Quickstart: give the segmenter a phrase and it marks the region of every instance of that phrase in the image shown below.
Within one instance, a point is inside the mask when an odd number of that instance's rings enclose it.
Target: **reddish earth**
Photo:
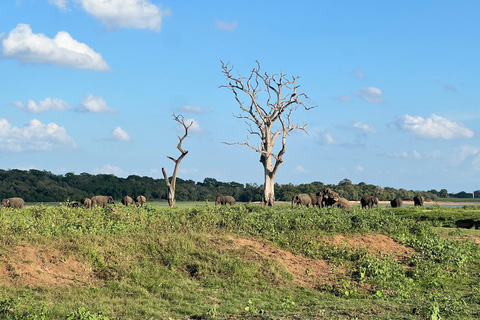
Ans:
[[[411,248],[399,243],[387,236],[380,234],[354,234],[349,236],[337,235],[329,237],[322,237],[322,241],[329,245],[350,247],[356,249],[366,249],[372,254],[384,256],[388,255],[397,260],[402,260],[405,258],[409,258],[415,251]]]
[[[324,283],[332,284],[340,276],[345,276],[345,270],[340,266],[335,267],[324,260],[307,258],[301,255],[295,254],[287,250],[277,248],[269,244],[265,241],[253,239],[238,238],[233,240],[235,248],[247,248],[263,259],[273,260],[282,263],[287,271],[293,276],[295,281],[301,285],[307,287],[316,287]],[[330,237],[322,237],[320,241],[324,242],[328,246],[344,246],[354,248],[360,248],[368,250],[371,254],[384,256],[388,255],[397,260],[400,261],[411,256],[414,250],[404,245],[398,243],[388,236],[377,234],[355,234],[350,236],[338,235]]]
[[[312,288],[325,283],[333,283],[338,275],[344,275],[346,271],[341,267],[336,267],[324,260],[314,259],[308,258],[301,255],[295,254],[289,251],[277,248],[269,244],[265,241],[241,238],[234,239],[235,248],[246,248],[256,254],[259,258],[277,261],[283,264],[288,272],[293,276],[296,282],[303,286]]]
[[[72,286],[83,285],[91,282],[93,274],[90,268],[77,261],[74,257],[69,256],[65,256],[57,250],[48,248],[36,247],[29,244],[22,244],[7,253],[0,254],[0,284],[11,286]]]

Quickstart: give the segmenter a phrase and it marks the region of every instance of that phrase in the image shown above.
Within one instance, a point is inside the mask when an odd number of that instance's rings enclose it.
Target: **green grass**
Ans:
[[[47,247],[71,256],[91,267],[95,280],[85,286],[61,287],[35,286],[0,286],[0,319],[186,319],[190,317],[209,319],[421,319],[438,317],[460,319],[480,317],[480,246],[470,241],[458,241],[447,235],[465,231],[454,228],[445,229],[459,219],[480,217],[480,208],[383,208],[372,210],[308,209],[279,205],[273,208],[244,204],[231,207],[216,207],[211,204],[189,203],[172,209],[156,203],[149,203],[143,208],[116,206],[117,211],[113,213],[101,208],[90,210],[45,205],[29,206],[23,210],[0,210],[0,257],[7,257],[18,244]],[[335,268],[343,268],[346,274],[332,282],[309,288],[299,285],[281,262],[266,258],[246,249],[232,247],[232,241],[237,237],[254,238],[267,241],[272,245],[310,258],[327,260]],[[367,250],[327,244],[319,239],[327,235],[356,233],[384,234],[415,250],[415,254],[399,262],[391,257],[369,254]]]

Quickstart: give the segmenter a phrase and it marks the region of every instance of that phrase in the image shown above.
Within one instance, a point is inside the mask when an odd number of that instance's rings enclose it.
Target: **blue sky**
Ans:
[[[285,158],[275,182],[296,184],[317,181],[336,184],[342,179],[413,190],[446,189],[450,192],[479,190],[480,176],[480,104],[479,23],[480,1],[251,1],[65,0],[10,0],[0,2],[0,169],[39,169],[61,174],[69,172],[110,173],[124,177],[134,174],[161,178],[162,166],[171,174],[174,163],[165,156],[177,157],[177,127],[171,113],[179,113],[196,122],[183,146],[189,153],[181,163],[179,178],[201,181],[208,176],[218,180],[263,184],[263,171],[258,154],[243,146],[229,146],[221,142],[245,142],[248,126],[231,115],[240,111],[231,91],[218,87],[226,83],[220,61],[229,62],[240,75],[248,75],[258,59],[264,72],[299,76],[300,91],[310,96],[307,104],[319,106],[309,111],[299,109],[292,118],[299,124],[307,123],[308,134],[298,131],[288,137]]]

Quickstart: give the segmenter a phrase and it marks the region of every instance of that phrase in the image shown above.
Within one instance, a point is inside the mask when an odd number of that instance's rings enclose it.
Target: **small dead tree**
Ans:
[[[177,135],[179,142],[176,148],[180,151],[181,155],[176,159],[172,157],[168,156],[166,157],[171,160],[175,163],[174,168],[173,174],[170,182],[165,169],[162,167],[162,171],[167,187],[167,197],[168,203],[170,207],[174,207],[176,202],[175,197],[176,178],[177,176],[178,167],[182,159],[187,155],[188,151],[182,149],[182,144],[184,140],[188,135],[188,129],[193,125],[193,121],[188,125],[186,124],[183,115],[177,115],[173,114],[174,120],[182,126],[184,130],[184,135],[182,136]]]
[[[253,69],[248,77],[234,76],[232,72],[233,68],[221,61],[222,71],[228,81],[228,85],[219,86],[231,90],[241,110],[240,114],[234,114],[235,118],[244,119],[249,127],[249,134],[260,137],[260,142],[258,146],[252,146],[247,135],[247,142],[225,143],[229,145],[245,145],[261,154],[260,159],[264,169],[264,197],[262,201],[264,205],[273,206],[275,202],[274,190],[275,178],[280,165],[284,161],[283,156],[286,150],[286,138],[292,130],[296,129],[305,131],[306,125],[300,126],[291,124],[291,115],[300,106],[307,110],[317,107],[307,107],[301,99],[308,99],[307,94],[296,92],[299,87],[296,82],[299,77],[288,78],[284,73],[274,74],[260,73],[260,64],[257,60],[257,67]],[[275,140],[281,136],[281,145],[278,151],[274,151]],[[249,100],[245,103],[239,98],[241,93]]]

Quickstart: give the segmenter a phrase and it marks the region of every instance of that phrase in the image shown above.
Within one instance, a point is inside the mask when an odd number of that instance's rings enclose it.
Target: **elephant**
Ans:
[[[81,203],[78,201],[71,201],[66,205],[69,207],[73,208],[77,208],[81,206]]]
[[[324,207],[331,206],[333,206],[340,198],[338,194],[329,188],[328,188],[323,191],[323,201]]]
[[[362,198],[360,202],[361,202],[362,209],[364,209],[368,206],[369,209],[372,209],[373,205],[376,205],[378,209],[378,198],[374,196],[367,195],[363,197]]]
[[[140,195],[134,198],[135,203],[140,204],[138,205],[143,206],[147,201],[146,197],[144,195]]]
[[[90,209],[92,208],[92,200],[90,198],[84,197],[86,198],[83,198],[81,202],[84,206],[85,208]]]
[[[414,205],[417,206],[423,206],[424,204],[424,200],[423,196],[419,195],[418,196],[414,196],[413,201],[414,199]]]
[[[317,206],[321,208],[323,207],[323,191],[319,191],[321,192],[314,193],[310,193],[309,195],[312,201],[312,206]]]
[[[7,198],[2,200],[2,202],[1,207],[19,209],[23,209],[25,205],[25,201],[21,198],[17,197],[12,197],[14,198]]]
[[[97,196],[92,197],[91,202],[92,200],[92,207],[94,207],[97,205],[103,207],[104,207],[108,204],[114,204],[114,200],[113,197],[109,196],[99,195],[95,195]]]
[[[292,204],[291,202],[292,207],[295,205],[300,205],[301,207],[305,206],[308,207],[312,206],[312,199],[310,195],[302,193],[303,194],[299,194],[292,197]]]
[[[216,198],[215,205],[221,204],[222,205],[231,204],[229,205],[234,205],[236,202],[236,200],[231,196],[219,196]]]
[[[351,208],[352,206],[348,200],[344,198],[340,197],[339,197],[337,202],[334,203],[333,206],[338,208],[347,209]]]
[[[400,198],[396,198],[390,201],[391,207],[395,208],[396,207],[402,207],[403,202]]]
[[[124,196],[122,200],[122,204],[126,206],[132,205],[134,204],[134,200],[129,196]]]

